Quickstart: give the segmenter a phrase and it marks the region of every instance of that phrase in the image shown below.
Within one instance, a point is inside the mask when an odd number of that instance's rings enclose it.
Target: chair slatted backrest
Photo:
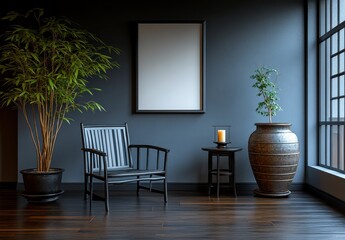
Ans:
[[[107,167],[109,170],[114,169],[125,168],[132,167],[132,163],[131,158],[128,147],[130,143],[129,140],[128,129],[127,124],[119,125],[87,125],[81,124],[82,132],[82,140],[83,148],[89,148],[99,150],[105,152],[107,155]],[[93,164],[93,171],[103,167],[104,166],[99,166],[99,162],[95,161]],[[86,161],[90,161],[89,159],[85,159]],[[89,169],[86,170],[89,171]]]

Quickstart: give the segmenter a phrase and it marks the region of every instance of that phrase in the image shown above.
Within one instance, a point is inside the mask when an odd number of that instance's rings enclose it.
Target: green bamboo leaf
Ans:
[[[72,119],[65,116],[71,111],[95,110],[104,111],[104,107],[93,101],[81,103],[80,98],[87,94],[92,95],[94,91],[98,91],[102,89],[89,87],[89,79],[93,78],[95,82],[101,79],[107,79],[108,70],[120,67],[115,58],[120,53],[119,49],[107,45],[96,36],[82,29],[78,25],[66,18],[46,16],[43,9],[34,8],[23,14],[11,12],[1,19],[13,22],[1,37],[3,44],[0,48],[0,74],[5,88],[11,90],[0,92],[0,100],[3,105],[17,104],[21,108],[31,109],[30,104],[38,111],[45,109],[52,115],[59,116],[55,119],[70,123]],[[37,121],[40,125],[30,127],[34,129],[50,129],[44,121]],[[25,24],[36,21],[37,24]],[[37,144],[34,137],[33,142]]]

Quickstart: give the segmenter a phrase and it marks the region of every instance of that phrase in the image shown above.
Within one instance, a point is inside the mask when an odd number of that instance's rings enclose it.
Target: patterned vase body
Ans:
[[[299,145],[297,136],[290,130],[291,124],[279,123],[256,123],[256,130],[251,135],[248,142],[248,147],[249,157],[254,176],[258,185],[259,189],[254,191],[258,195],[276,197],[288,196],[290,194],[289,187],[295,175],[297,168],[299,157]]]

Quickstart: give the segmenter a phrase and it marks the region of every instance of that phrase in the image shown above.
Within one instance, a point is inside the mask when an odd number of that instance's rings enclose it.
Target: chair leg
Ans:
[[[149,190],[151,193],[152,189],[152,181],[150,181],[149,184]],[[152,178],[152,174],[151,173],[150,178]]]
[[[105,190],[104,188],[105,194],[105,198],[104,196],[105,204],[105,208],[106,212],[109,212],[109,188],[108,184],[109,186],[107,179],[104,183]]]
[[[164,202],[167,203],[168,201],[167,186],[167,181],[165,177],[164,182]]]
[[[92,176],[88,176],[90,177],[89,186],[90,195],[89,197],[90,201],[89,203],[90,211],[92,207],[93,193],[93,180]]]
[[[87,190],[88,180],[89,178],[87,174],[84,174],[84,200],[88,199],[87,198]]]
[[[88,199],[87,198],[87,183],[88,183],[86,174],[84,172],[84,200]]]

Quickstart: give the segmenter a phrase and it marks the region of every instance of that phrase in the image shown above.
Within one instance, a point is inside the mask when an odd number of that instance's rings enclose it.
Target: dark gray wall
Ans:
[[[123,54],[118,58],[122,68],[109,72],[110,80],[97,82],[93,80],[92,85],[100,87],[104,91],[95,95],[95,100],[100,102],[106,108],[106,112],[87,113],[81,114],[73,113],[74,123],[64,125],[57,143],[53,166],[65,168],[63,182],[82,182],[82,160],[79,123],[117,123],[128,122],[130,129],[132,143],[144,143],[161,145],[171,149],[169,165],[169,182],[200,183],[206,182],[207,160],[206,153],[201,151],[201,146],[213,146],[213,124],[232,124],[232,145],[243,147],[243,151],[236,155],[237,182],[247,183],[255,182],[249,163],[247,151],[247,142],[250,134],[255,128],[254,123],[268,121],[255,112],[258,99],[250,77],[256,67],[263,65],[279,69],[280,103],[284,109],[273,121],[278,122],[290,122],[301,143],[301,157],[295,182],[304,182],[304,94],[304,25],[303,0],[265,0],[255,1],[245,0],[193,1],[189,0],[179,1],[144,1],[140,0],[118,1],[99,0],[75,5],[70,1],[57,1],[53,3],[36,3],[37,7],[45,4],[50,13],[66,15],[103,39],[108,43],[121,48]],[[169,21],[180,20],[206,20],[206,114],[133,114],[132,109],[134,98],[132,94],[135,72],[134,23],[141,20]],[[18,133],[18,169],[34,167],[35,163],[31,144],[23,119],[19,116]]]
[[[18,165],[17,158],[18,160],[17,153],[18,149],[17,148],[17,111],[12,109],[4,108],[0,108],[0,183],[12,183],[17,181],[17,163]]]

